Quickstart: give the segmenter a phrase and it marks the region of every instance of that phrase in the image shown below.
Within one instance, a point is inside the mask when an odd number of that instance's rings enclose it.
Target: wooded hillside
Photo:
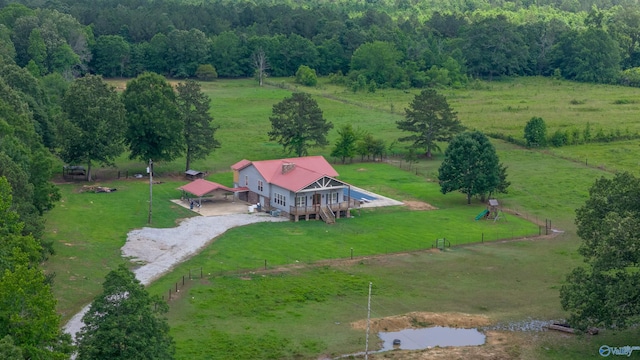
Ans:
[[[541,75],[591,82],[620,83],[636,86],[640,84],[638,41],[640,37],[640,13],[634,1],[607,2],[601,1],[515,1],[469,1],[465,2],[401,1],[224,1],[65,1],[54,2],[24,1],[7,5],[0,11],[0,36],[4,41],[0,54],[38,76],[58,71],[74,77],[89,72],[109,77],[135,77],[146,70],[177,78],[197,77],[250,77],[254,75],[256,53],[265,52],[270,77],[293,76],[301,65],[311,67],[320,75],[333,75],[336,81],[359,88],[362,83],[383,87],[463,86],[470,78]]]

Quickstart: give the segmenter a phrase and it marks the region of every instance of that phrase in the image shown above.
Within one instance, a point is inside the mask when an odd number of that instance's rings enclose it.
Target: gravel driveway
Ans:
[[[200,216],[187,219],[181,222],[178,227],[160,229],[147,227],[129,232],[126,243],[122,248],[122,256],[140,264],[140,267],[134,270],[136,277],[143,285],[148,285],[154,280],[169,272],[174,266],[186,260],[196,254],[203,248],[210,244],[214,239],[231,228],[261,222],[272,222],[289,221],[285,217],[273,217],[265,213],[254,213],[252,214],[235,214],[216,216]],[[89,309],[88,304],[65,325],[64,330],[74,338],[83,325],[82,318]]]

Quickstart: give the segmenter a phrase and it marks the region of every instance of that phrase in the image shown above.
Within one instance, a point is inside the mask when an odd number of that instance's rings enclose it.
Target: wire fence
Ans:
[[[146,171],[146,169],[139,170],[133,169],[122,169],[114,167],[98,167],[91,170],[91,182],[104,181],[124,180],[133,179],[148,179],[149,175]],[[88,172],[83,168],[72,172],[65,166],[59,174],[55,174],[54,181],[61,182],[88,182]],[[172,172],[174,171],[159,172],[154,170],[153,176],[163,177],[184,178],[188,176],[183,172]],[[202,172],[205,174],[215,173],[217,171],[225,171],[227,170],[213,167]]]
[[[245,276],[253,273],[274,271],[293,264],[304,263],[311,267],[318,266],[326,266],[331,264],[342,263],[353,261],[358,261],[392,255],[413,254],[429,251],[438,250],[444,251],[444,250],[462,246],[468,246],[489,243],[516,241],[526,239],[530,239],[536,235],[534,234],[525,237],[516,235],[503,230],[498,229],[494,232],[482,232],[479,239],[470,242],[469,239],[459,239],[444,237],[433,240],[430,245],[428,241],[423,243],[423,247],[418,249],[399,251],[386,251],[383,253],[360,255],[357,254],[355,248],[351,247],[344,257],[322,260],[297,260],[293,261],[289,264],[284,264],[278,263],[273,265],[266,259],[260,260],[256,259],[256,263],[260,263],[259,267],[250,269],[222,270],[211,272],[204,272],[202,267],[194,269],[189,269],[187,273],[178,277],[171,287],[166,290],[162,296],[163,301],[170,302],[179,298],[186,288],[191,286],[195,280],[211,279],[220,276]],[[538,236],[549,235],[555,235],[552,227],[552,223],[550,219],[544,219],[544,225],[539,225],[538,232]]]

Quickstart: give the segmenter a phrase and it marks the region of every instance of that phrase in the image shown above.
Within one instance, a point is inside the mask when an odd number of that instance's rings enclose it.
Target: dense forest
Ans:
[[[536,75],[561,77],[579,81],[640,85],[640,51],[640,11],[634,1],[459,1],[439,2],[402,0],[334,1],[162,1],[135,0],[127,1],[25,1],[6,5],[0,12],[0,36],[3,40],[0,55],[38,76],[60,71],[68,78],[89,72],[107,77],[134,77],[148,70],[175,78],[219,76],[226,78],[254,76],[256,69],[257,54],[264,53],[269,76],[293,76],[301,65],[307,66],[322,76],[332,75],[334,80],[356,86],[363,83],[398,88],[463,85],[470,79]]]
[[[50,288],[53,276],[45,277],[38,265],[52,253],[51,245],[41,242],[44,226],[42,215],[59,200],[58,190],[50,182],[55,159],[63,153],[65,124],[72,118],[71,103],[62,101],[78,87],[71,82],[90,73],[107,77],[136,77],[148,71],[174,78],[231,78],[261,76],[288,77],[307,70],[357,91],[373,91],[377,88],[429,88],[446,86],[465,87],[475,79],[494,79],[506,76],[549,76],[579,81],[640,86],[640,9],[634,0],[520,0],[516,1],[458,0],[330,0],[179,1],[165,0],[45,0],[22,1],[0,0],[0,287],[0,352],[4,358],[68,358],[70,339],[62,333]],[[115,96],[95,79],[86,82],[103,92],[104,100]],[[144,79],[163,82],[148,74]],[[125,111],[114,106],[114,113]]]

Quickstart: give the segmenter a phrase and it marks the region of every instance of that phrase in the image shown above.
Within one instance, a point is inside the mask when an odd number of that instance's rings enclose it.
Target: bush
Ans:
[[[301,65],[296,72],[295,77],[295,82],[305,86],[315,86],[317,83],[317,75],[315,70],[305,65]]]
[[[633,87],[640,87],[640,67],[635,67],[633,68],[627,69],[621,72],[619,80],[620,84]]]
[[[210,64],[202,64],[204,65],[199,65],[197,69],[195,74],[196,76],[199,80],[208,81],[212,80],[218,77],[218,75],[216,69]]]
[[[564,146],[568,144],[568,136],[567,132],[556,130],[549,140],[552,146],[556,147],[560,147]]]
[[[524,130],[524,136],[526,143],[527,147],[536,146],[542,147],[546,146],[546,125],[543,119],[539,117],[532,117],[527,123]]]
[[[344,76],[342,72],[339,69],[338,72],[330,74],[328,77],[328,81],[332,84],[346,86],[350,84],[350,82],[348,78]]]

